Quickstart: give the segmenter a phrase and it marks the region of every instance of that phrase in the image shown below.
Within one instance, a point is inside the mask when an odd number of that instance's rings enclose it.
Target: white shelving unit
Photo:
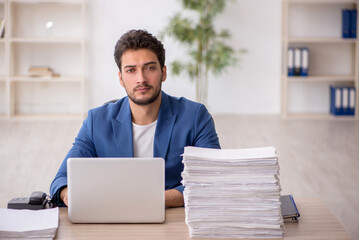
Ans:
[[[3,47],[4,51],[0,51],[0,64],[3,58],[4,68],[0,67],[0,92],[1,96],[5,95],[5,99],[0,99],[0,114],[7,118],[57,118],[62,117],[69,118],[82,118],[85,114],[85,19],[85,0],[3,0],[3,8],[0,1],[0,18],[2,10],[6,20],[5,33],[5,38],[0,41],[0,48]],[[60,76],[54,77],[29,77],[28,70],[30,66],[49,66]]]
[[[343,83],[355,86],[357,94],[356,102],[355,117],[358,118],[359,114],[359,99],[358,95],[359,85],[359,39],[343,39],[341,36],[342,19],[341,14],[342,9],[347,8],[358,9],[359,0],[282,0],[282,50],[283,54],[282,75],[281,112],[283,117],[293,117],[291,116],[314,118],[337,118],[329,114],[329,86],[332,84],[338,84]],[[309,47],[310,54],[309,61],[309,77],[288,77],[288,69],[287,65],[288,47]]]
[[[5,40],[4,38],[0,38],[0,117],[2,117],[6,116],[6,80],[5,76],[6,71],[5,62]],[[6,4],[4,0],[0,0],[0,19],[5,19],[6,12],[5,9],[6,9],[5,4]]]

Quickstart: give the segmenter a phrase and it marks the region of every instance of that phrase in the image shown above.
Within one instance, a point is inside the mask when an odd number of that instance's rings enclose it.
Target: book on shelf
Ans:
[[[0,38],[4,38],[5,32],[5,19],[0,18]]]
[[[330,113],[334,115],[349,115],[353,116],[355,114],[356,100],[356,90],[354,86],[339,86],[331,85],[330,88]]]
[[[306,77],[308,76],[309,64],[309,48],[307,47],[289,47],[288,50],[288,76],[299,76]]]
[[[58,77],[59,75],[59,74],[54,72],[54,71],[51,67],[47,66],[30,66],[28,71],[29,75],[29,76],[34,77]]]
[[[342,38],[356,38],[357,34],[357,10],[355,9],[342,9]]]

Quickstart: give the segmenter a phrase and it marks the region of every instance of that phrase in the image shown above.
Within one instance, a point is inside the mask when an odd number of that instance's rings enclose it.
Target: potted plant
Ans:
[[[228,30],[223,29],[218,31],[214,28],[214,24],[215,17],[223,11],[228,0],[181,0],[182,5],[185,10],[195,13],[193,18],[182,16],[187,11],[182,11],[174,15],[170,20],[168,24],[160,35],[162,38],[167,35],[174,38],[182,44],[186,45],[189,49],[188,53],[189,59],[185,61],[177,60],[171,63],[172,73],[178,75],[183,72],[189,76],[192,80],[196,81],[196,100],[206,105],[207,104],[208,78],[209,74],[219,75],[227,68],[237,63],[236,51],[225,43],[225,40],[230,38],[230,34]]]

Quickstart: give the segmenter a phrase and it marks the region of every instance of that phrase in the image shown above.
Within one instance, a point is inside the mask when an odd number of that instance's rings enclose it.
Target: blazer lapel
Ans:
[[[155,133],[154,146],[154,157],[161,157],[165,159],[166,159],[166,157],[170,141],[173,129],[176,119],[177,116],[174,114],[172,112],[168,98],[168,97],[163,91],[162,94],[162,98],[161,105],[159,113],[158,120]]]
[[[119,154],[120,157],[132,157],[134,156],[133,149],[133,142],[132,123],[131,112],[128,99],[129,98],[125,99],[119,112],[117,116],[116,117],[111,119],[113,131],[114,132],[116,144]]]

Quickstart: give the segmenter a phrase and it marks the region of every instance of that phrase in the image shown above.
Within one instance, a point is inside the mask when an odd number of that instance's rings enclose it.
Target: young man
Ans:
[[[184,202],[182,193],[184,188],[181,184],[181,174],[183,167],[181,156],[185,146],[194,146],[212,148],[220,148],[212,117],[203,105],[183,98],[176,98],[168,95],[161,91],[162,82],[166,80],[167,75],[165,63],[165,51],[161,42],[145,30],[131,30],[123,35],[115,46],[115,60],[119,68],[119,79],[128,96],[112,103],[90,110],[78,134],[72,147],[65,158],[50,188],[50,194],[57,205],[68,204],[67,189],[67,159],[71,157],[161,157],[165,159],[165,207],[183,206]]]

